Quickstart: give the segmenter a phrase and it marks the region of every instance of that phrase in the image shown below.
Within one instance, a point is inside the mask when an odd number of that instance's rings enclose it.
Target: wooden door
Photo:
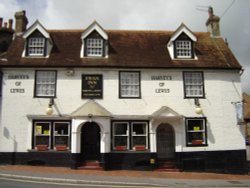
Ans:
[[[99,160],[100,158],[100,129],[98,125],[96,123],[92,122],[88,122],[82,126],[81,135],[81,153],[84,160]]]
[[[165,124],[161,124],[157,129],[157,152],[158,158],[163,159],[169,159],[174,158],[175,149],[175,145],[174,138],[175,140],[174,134],[173,127],[172,129],[171,125]]]

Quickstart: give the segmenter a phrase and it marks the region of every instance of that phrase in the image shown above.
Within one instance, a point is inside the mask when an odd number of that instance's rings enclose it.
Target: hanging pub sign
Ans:
[[[88,75],[84,74],[83,76],[82,74],[82,98],[87,99],[99,99],[103,97],[103,76],[101,75]]]

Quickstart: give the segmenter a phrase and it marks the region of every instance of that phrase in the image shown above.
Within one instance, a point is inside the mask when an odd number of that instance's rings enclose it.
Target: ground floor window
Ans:
[[[185,120],[186,126],[186,134],[187,146],[206,146],[207,144],[207,137],[206,122],[206,118],[186,118],[186,122]]]
[[[56,150],[61,151],[70,149],[70,130],[71,125],[70,121],[50,121],[47,120],[43,121],[34,121],[33,124],[33,144],[32,148],[34,149],[41,150]]]
[[[113,150],[121,151],[125,150],[129,150],[140,151],[145,150],[149,148],[148,126],[148,122],[146,121],[113,121],[112,124],[112,142]]]

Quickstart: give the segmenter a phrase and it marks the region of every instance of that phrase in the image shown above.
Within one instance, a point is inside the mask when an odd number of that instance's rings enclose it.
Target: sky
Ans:
[[[0,0],[0,17],[3,17],[5,22],[14,17],[15,12],[22,10],[26,10],[26,14],[29,21],[28,27],[38,19],[46,29],[83,29],[89,26],[95,20],[105,29],[145,30],[168,30],[172,31],[176,30],[181,23],[185,23],[192,31],[199,31],[206,32],[207,30],[205,23],[208,17],[207,10],[207,6],[212,6],[214,10],[214,14],[221,18],[220,25],[222,37],[227,39],[229,46],[244,69],[243,75],[241,77],[243,92],[250,94],[250,21],[249,22],[250,14],[249,8],[250,6],[250,0]]]

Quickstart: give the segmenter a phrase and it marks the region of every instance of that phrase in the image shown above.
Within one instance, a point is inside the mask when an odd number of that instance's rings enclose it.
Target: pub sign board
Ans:
[[[82,98],[85,99],[99,99],[103,98],[103,76],[98,74],[92,75],[94,74],[86,74],[82,75]]]

